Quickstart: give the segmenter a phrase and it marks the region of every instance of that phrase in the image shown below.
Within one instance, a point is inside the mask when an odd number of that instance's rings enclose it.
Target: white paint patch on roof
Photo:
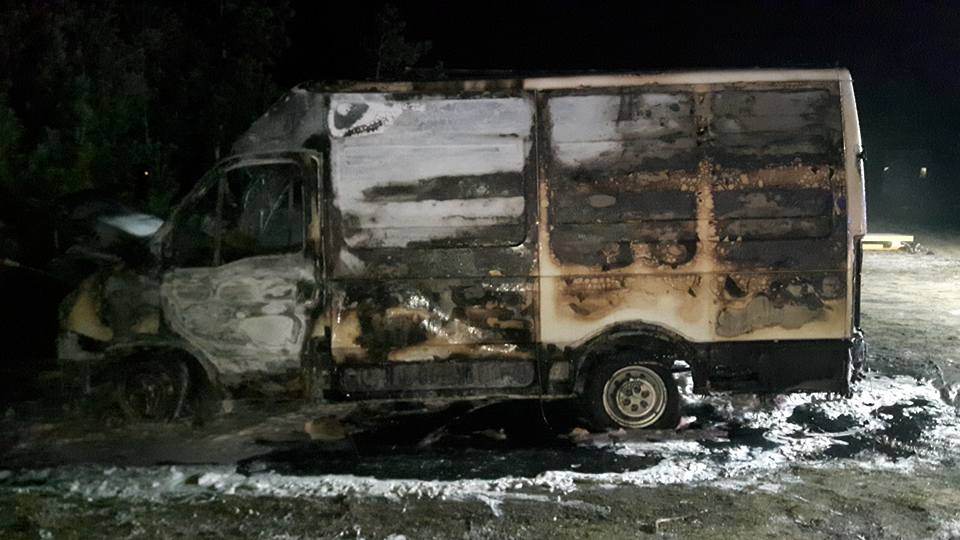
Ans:
[[[613,87],[630,86],[657,85],[717,84],[734,83],[797,81],[849,81],[852,77],[847,69],[754,69],[752,70],[714,70],[674,72],[626,74],[600,74],[560,77],[528,78],[523,80],[523,88],[529,90],[543,90],[573,88]]]
[[[397,81],[345,81],[334,84],[321,84],[323,88],[337,89],[341,92],[355,91],[359,93],[373,92],[400,93],[435,91],[439,93],[453,86],[465,92],[478,92],[509,89],[545,90],[657,85],[720,84],[737,83],[824,81],[851,82],[851,75],[847,69],[740,69],[621,73],[594,73],[579,75],[520,78],[500,78],[423,82]]]

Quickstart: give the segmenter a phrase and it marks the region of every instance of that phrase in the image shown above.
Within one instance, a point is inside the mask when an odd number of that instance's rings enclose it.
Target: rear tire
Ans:
[[[625,356],[621,355],[598,362],[591,371],[581,398],[585,414],[590,425],[594,430],[625,429],[673,429],[678,425],[680,417],[680,400],[677,385],[670,370],[660,364],[640,361],[633,355]]]

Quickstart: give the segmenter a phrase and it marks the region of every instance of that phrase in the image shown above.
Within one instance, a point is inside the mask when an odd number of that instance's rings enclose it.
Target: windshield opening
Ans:
[[[162,240],[164,258],[175,266],[184,267],[217,265],[253,256],[303,251],[304,242],[304,192],[316,160],[304,158],[261,158],[229,161],[210,172],[184,200],[174,213]]]

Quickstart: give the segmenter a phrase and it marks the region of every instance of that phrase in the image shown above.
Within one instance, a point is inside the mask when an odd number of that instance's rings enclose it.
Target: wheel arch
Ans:
[[[177,359],[184,361],[189,371],[192,381],[206,384],[220,392],[223,391],[218,369],[200,353],[184,342],[176,340],[143,340],[118,344],[109,348],[106,352],[110,364],[120,368],[130,365],[134,362],[148,359],[159,360],[166,358],[170,361]]]
[[[583,391],[589,374],[597,362],[612,355],[630,351],[640,351],[651,356],[649,360],[670,369],[676,360],[693,360],[697,355],[697,348],[689,341],[679,334],[660,326],[639,321],[618,323],[605,328],[570,352],[575,376],[574,383],[574,390],[578,395]]]

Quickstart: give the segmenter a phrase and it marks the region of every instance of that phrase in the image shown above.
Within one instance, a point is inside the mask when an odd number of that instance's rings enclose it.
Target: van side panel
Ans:
[[[326,246],[332,353],[338,389],[349,396],[569,392],[578,372],[570,356],[558,355],[624,324],[640,323],[691,343],[696,387],[752,391],[846,389],[852,333],[847,128],[840,80],[809,80],[576,88],[473,94],[331,94],[329,112],[332,199],[329,204]]]
[[[718,84],[548,91],[540,93],[540,152],[544,179],[540,220],[541,323],[543,343],[564,347],[575,346],[617,323],[637,321],[662,327],[693,342],[837,339],[851,335],[847,312],[845,180],[839,85],[835,82],[803,82]]]
[[[351,395],[443,391],[469,392],[532,387],[535,380],[537,298],[535,234],[536,188],[533,130],[535,109],[531,98],[520,95],[467,95],[445,96],[365,94],[333,94],[330,117],[333,204],[330,209],[330,294],[333,360],[338,369],[340,390]]]

